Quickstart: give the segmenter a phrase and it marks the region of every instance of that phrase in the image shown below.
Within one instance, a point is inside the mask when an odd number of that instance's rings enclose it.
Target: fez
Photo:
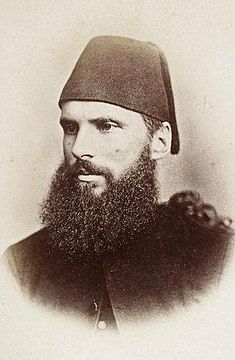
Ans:
[[[171,124],[172,130],[172,138],[171,153],[176,154],[179,150],[179,138],[176,120],[173,95],[168,67],[166,59],[161,50],[153,43],[139,41],[128,38],[113,36],[100,36],[92,39],[88,44],[81,55],[72,73],[62,91],[59,101],[59,106],[68,101],[96,101],[110,103],[142,114],[148,116],[161,122],[167,121]]]

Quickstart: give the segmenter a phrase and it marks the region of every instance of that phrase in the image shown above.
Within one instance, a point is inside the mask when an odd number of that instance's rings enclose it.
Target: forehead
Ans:
[[[131,124],[132,126],[145,127],[145,124],[142,115],[136,112],[123,108],[119,106],[107,103],[102,102],[90,101],[70,101],[63,104],[61,109],[62,111],[62,117],[70,119],[77,121],[94,119],[103,117],[121,121],[127,124]]]

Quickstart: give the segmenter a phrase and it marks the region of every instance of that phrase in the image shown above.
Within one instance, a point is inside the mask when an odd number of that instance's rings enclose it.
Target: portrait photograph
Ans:
[[[235,33],[234,28],[235,6],[232,1],[138,0],[119,0],[7,1],[0,3],[1,81],[1,118],[0,217],[1,229],[0,256],[0,353],[3,360],[85,359],[162,360],[233,360],[235,355],[235,261],[234,238],[235,198],[234,138],[235,98]]]

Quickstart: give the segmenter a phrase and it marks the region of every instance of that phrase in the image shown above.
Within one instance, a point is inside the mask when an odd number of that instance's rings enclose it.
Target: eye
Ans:
[[[65,134],[68,135],[76,135],[79,129],[77,124],[70,122],[62,122],[61,124],[63,128]]]
[[[103,122],[99,122],[97,125],[98,130],[104,133],[110,133],[113,129],[118,127],[118,125],[117,124],[105,121]]]

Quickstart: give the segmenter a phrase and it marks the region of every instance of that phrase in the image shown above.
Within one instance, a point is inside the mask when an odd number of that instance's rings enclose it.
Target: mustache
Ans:
[[[107,180],[113,180],[113,176],[110,170],[103,166],[99,166],[94,164],[87,160],[85,160],[77,159],[75,163],[73,165],[69,166],[69,172],[73,174],[72,175],[76,176],[81,175],[100,175],[104,176]]]

